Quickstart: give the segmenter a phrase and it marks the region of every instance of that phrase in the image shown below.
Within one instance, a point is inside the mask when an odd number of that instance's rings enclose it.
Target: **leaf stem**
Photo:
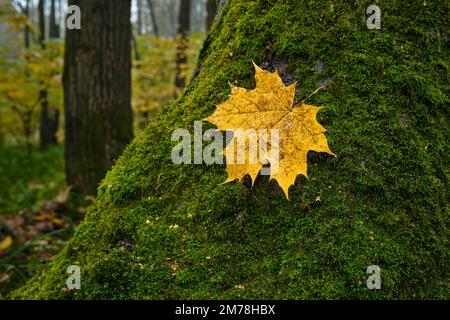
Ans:
[[[312,93],[302,100],[300,102],[297,106],[299,106],[303,105],[304,102],[311,97],[320,91],[325,90],[326,88],[326,86],[321,86],[319,87],[313,92]]]

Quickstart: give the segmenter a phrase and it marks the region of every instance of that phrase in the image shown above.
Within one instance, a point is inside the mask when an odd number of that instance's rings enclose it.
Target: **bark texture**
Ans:
[[[65,103],[65,154],[67,182],[82,194],[95,194],[98,184],[117,157],[132,137],[130,71],[131,66],[130,55],[131,30],[130,17],[130,0],[118,0],[114,1],[100,0],[74,0],[69,3],[77,5],[81,8],[82,16],[82,25],[81,30],[68,30],[66,38],[65,63],[63,76]]]

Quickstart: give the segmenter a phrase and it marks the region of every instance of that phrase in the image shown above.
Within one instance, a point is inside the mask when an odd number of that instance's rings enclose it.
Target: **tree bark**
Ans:
[[[78,192],[84,194],[95,194],[98,184],[119,154],[132,137],[131,90],[131,44],[130,0],[117,0],[113,2],[105,0],[72,0],[70,4],[79,5],[83,14],[82,30],[67,30],[65,60],[63,80],[64,85],[65,121],[65,153],[67,182]]]
[[[191,7],[191,0],[181,0],[178,22],[177,34],[176,39],[177,43],[176,60],[175,90],[174,96],[177,97],[181,92],[185,86],[186,82],[187,64],[187,52],[189,44],[190,17]]]

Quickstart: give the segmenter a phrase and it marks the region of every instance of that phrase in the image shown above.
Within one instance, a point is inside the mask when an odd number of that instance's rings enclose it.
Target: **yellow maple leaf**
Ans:
[[[254,63],[256,87],[252,90],[231,85],[231,94],[228,100],[216,106],[215,112],[206,119],[222,131],[231,131],[235,133],[229,144],[224,150],[227,161],[227,169],[228,177],[226,181],[240,180],[248,173],[254,182],[264,163],[270,162],[270,179],[276,179],[288,199],[288,188],[295,183],[296,176],[301,174],[307,177],[307,155],[309,151],[323,152],[334,155],[329,148],[325,133],[326,129],[319,124],[316,119],[317,113],[322,108],[302,103],[294,105],[296,83],[285,86],[277,71],[271,73],[262,69]],[[277,146],[269,140],[270,134],[260,135],[261,140],[247,138],[245,145],[245,163],[234,163],[239,149],[234,147],[236,140],[240,138],[236,133],[240,131],[247,132],[252,129],[260,132],[277,130],[278,136]],[[258,153],[259,162],[249,161],[251,156],[249,150],[259,150],[260,143],[265,143],[267,147]],[[274,149],[279,153],[277,159],[271,156]],[[272,170],[275,166],[277,170]]]
[[[11,236],[7,236],[2,240],[0,242],[0,251],[4,251],[6,250],[12,245],[13,241]]]

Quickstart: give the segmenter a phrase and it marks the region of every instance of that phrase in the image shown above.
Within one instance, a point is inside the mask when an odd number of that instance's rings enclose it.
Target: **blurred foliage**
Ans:
[[[174,99],[175,93],[175,87],[174,83],[175,75],[175,69],[176,43],[175,39],[160,38],[149,35],[142,35],[137,37],[138,59],[134,54],[133,59],[132,82],[132,105],[135,121],[135,130],[139,131],[151,120],[155,118],[156,114],[161,110],[163,106],[167,105]],[[191,76],[195,68],[196,59],[204,38],[204,34],[192,34],[189,43],[188,55],[187,78]]]
[[[40,90],[46,90],[49,109],[61,110],[63,105],[62,87],[61,82],[63,59],[63,43],[59,40],[46,41],[45,49],[38,43],[31,41],[29,49],[25,47],[23,36],[25,26],[29,25],[30,37],[36,37],[35,28],[25,16],[13,10],[8,10],[7,6],[2,6],[0,13],[0,23],[10,34],[8,44],[0,46],[0,147],[6,136],[17,144],[31,144],[33,137],[38,129],[41,99]]]

